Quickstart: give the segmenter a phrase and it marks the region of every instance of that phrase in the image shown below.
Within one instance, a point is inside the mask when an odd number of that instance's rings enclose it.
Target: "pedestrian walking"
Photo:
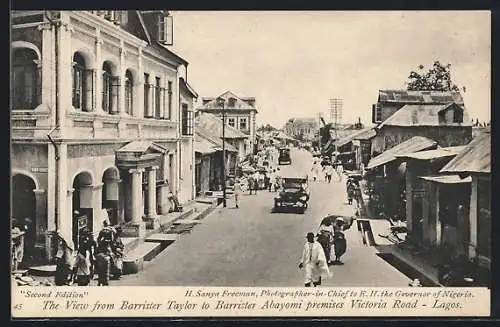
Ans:
[[[276,170],[274,169],[270,172],[269,177],[269,190],[270,192],[275,191],[276,187],[275,185],[276,183]]]
[[[338,178],[337,179],[338,182],[341,182],[342,180],[342,165],[341,161],[337,158],[334,162],[334,170],[336,173]]]
[[[325,178],[328,183],[331,183],[331,181],[334,169],[330,163],[329,163],[324,166],[324,168]]]
[[[318,179],[319,171],[318,163],[315,161],[314,160],[313,165],[311,171],[312,173],[313,181],[316,181]]]
[[[78,286],[88,286],[93,277],[94,273],[94,259],[93,250],[96,245],[92,235],[87,227],[80,229],[77,254],[75,261],[75,265],[74,269],[73,274],[76,280]]]
[[[259,172],[258,171],[255,171],[254,175],[253,173],[253,188],[255,192],[256,195],[258,189],[260,184],[261,176]]]
[[[255,185],[253,175],[249,175],[247,180],[248,182],[248,186],[249,194],[252,195],[252,192],[254,188],[254,183]]]
[[[71,242],[69,237],[63,235],[62,231],[58,230],[57,232],[57,251],[55,256],[56,260],[56,264],[55,279],[54,281],[56,286],[60,286],[69,285],[71,282],[70,278],[72,274],[73,269],[75,260],[73,254],[74,249],[73,242]]]
[[[316,287],[321,285],[322,281],[322,277],[330,277],[331,275],[327,262],[324,251],[321,245],[315,240],[314,233],[308,232],[306,237],[307,241],[305,242],[301,258],[299,265],[299,269],[304,268],[305,274],[304,279],[304,283],[305,287]]]
[[[331,216],[328,216],[323,219],[318,230],[317,237],[318,242],[322,245],[328,265],[331,261],[331,250],[333,243],[333,236],[334,232],[332,224]]]
[[[240,195],[242,192],[242,187],[239,179],[236,179],[234,186],[234,190],[235,208],[239,208],[239,199]]]

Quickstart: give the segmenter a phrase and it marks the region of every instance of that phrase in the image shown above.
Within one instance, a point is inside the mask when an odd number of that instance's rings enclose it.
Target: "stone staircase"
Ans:
[[[153,230],[147,230],[145,238],[141,239],[137,238],[122,238],[125,246],[123,265],[123,274],[133,274],[141,271],[144,267],[144,263],[152,260],[170,245],[175,242],[180,235],[185,230],[191,229],[216,208],[218,202],[216,198],[203,198],[192,202],[184,206],[183,212],[160,217],[160,228]],[[177,229],[184,226],[190,226],[186,228]]]

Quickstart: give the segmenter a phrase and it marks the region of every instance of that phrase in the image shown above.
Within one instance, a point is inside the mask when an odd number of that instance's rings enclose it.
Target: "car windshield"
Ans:
[[[307,183],[306,182],[306,180],[302,179],[285,179],[284,182],[284,187],[287,188],[301,188],[303,184]]]

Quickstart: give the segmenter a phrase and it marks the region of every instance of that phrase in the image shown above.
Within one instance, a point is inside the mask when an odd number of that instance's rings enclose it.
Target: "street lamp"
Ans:
[[[223,206],[225,209],[226,205],[226,172],[225,163],[226,159],[225,142],[225,112],[224,108],[225,100],[224,98],[218,98],[217,101],[222,110],[222,143],[222,153],[223,151],[222,159],[223,181]]]

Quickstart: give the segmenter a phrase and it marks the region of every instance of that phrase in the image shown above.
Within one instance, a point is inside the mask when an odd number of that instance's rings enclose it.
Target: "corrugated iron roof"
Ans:
[[[383,152],[379,155],[371,159],[367,165],[366,169],[372,169],[379,166],[386,164],[396,159],[397,154],[410,153],[429,149],[437,145],[436,141],[420,136],[415,136]]]
[[[195,140],[194,144],[195,152],[197,152],[203,154],[208,154],[213,153],[217,151],[214,147],[213,143],[204,138],[197,133],[195,135]]]
[[[436,183],[447,184],[469,183],[473,182],[470,176],[462,179],[460,176],[456,175],[443,175],[439,176],[420,176],[419,178]]]
[[[462,105],[464,104],[463,99],[460,92],[439,91],[419,91],[397,90],[379,90],[378,102],[414,103],[443,104],[453,102]]]
[[[206,113],[200,113],[196,119],[196,127],[202,128],[207,131],[210,131],[213,135],[222,136],[222,126],[223,124],[222,119],[212,114]],[[245,134],[234,128],[226,124],[225,129],[225,139],[240,138],[248,138],[250,135]]]
[[[446,157],[455,156],[463,150],[466,146],[456,146],[452,147],[448,147],[440,148],[433,150],[422,151],[402,154],[396,155],[396,157],[407,158],[417,159],[422,160],[428,160]]]
[[[491,131],[486,131],[476,137],[454,158],[446,165],[442,168],[440,172],[445,173],[461,173],[465,172],[474,173],[491,173]]]
[[[256,108],[243,99],[255,99],[253,98],[243,98],[236,96],[232,91],[227,91],[217,97],[212,99],[200,107],[199,110],[221,110],[217,102],[217,98],[221,98],[225,100],[224,108],[227,109],[253,110],[257,111]],[[231,98],[235,99],[234,104],[229,101],[230,97]]]
[[[196,130],[196,134],[212,143],[213,144],[213,148],[217,150],[218,151],[222,150],[223,142],[223,140],[219,137],[215,136],[208,131],[203,129],[204,128],[197,127]],[[232,145],[227,142],[224,142],[226,151],[237,152],[239,151]]]
[[[336,141],[335,142],[334,144],[339,147],[349,143],[350,142],[354,140],[364,140],[369,139],[377,135],[373,128],[366,128],[353,133],[347,136]]]
[[[385,125],[394,126],[441,126],[446,125],[455,126],[459,124],[451,122],[440,122],[439,115],[440,112],[449,108],[452,106],[457,106],[459,104],[449,103],[444,105],[441,104],[437,105],[430,104],[414,105],[405,105],[388,118],[377,127],[380,128]],[[463,111],[463,119],[459,126],[472,126],[471,122],[467,113],[462,107],[460,107]]]

